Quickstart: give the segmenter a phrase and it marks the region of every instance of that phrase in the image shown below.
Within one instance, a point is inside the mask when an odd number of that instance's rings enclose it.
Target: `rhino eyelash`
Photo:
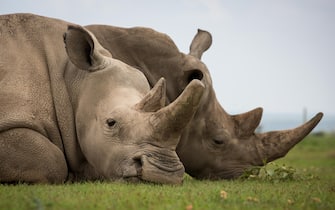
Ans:
[[[108,125],[108,127],[112,128],[110,127],[115,127],[116,123],[117,123],[114,119],[110,118],[106,120],[106,124]]]

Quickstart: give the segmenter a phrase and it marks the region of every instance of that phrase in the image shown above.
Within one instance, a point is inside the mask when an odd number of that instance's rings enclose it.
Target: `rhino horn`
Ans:
[[[253,134],[260,123],[262,117],[263,109],[259,107],[248,112],[242,114],[236,115],[231,116],[236,125],[235,127],[236,129],[235,133],[239,138],[248,137],[252,135]]]
[[[144,97],[136,106],[136,108],[145,112],[155,112],[165,106],[166,100],[166,82],[164,78],[161,78],[155,85]]]
[[[203,53],[204,52],[211,46],[212,42],[212,37],[210,33],[206,31],[199,29],[198,30],[198,31],[194,38],[193,38],[192,42],[190,46],[190,52],[189,54],[200,59]]]
[[[154,126],[157,131],[167,137],[173,135],[180,135],[181,130],[185,128],[188,123],[192,118],[197,110],[204,92],[205,85],[199,80],[192,80],[180,95],[180,96],[167,106],[157,111],[153,116],[151,122]]]
[[[323,116],[323,113],[318,113],[310,120],[304,124],[294,129],[281,131],[274,131],[260,134],[256,134],[257,138],[256,145],[262,162],[270,162],[279,158],[284,157],[291,148],[301,141],[304,137],[308,135],[312,130],[319,122]]]

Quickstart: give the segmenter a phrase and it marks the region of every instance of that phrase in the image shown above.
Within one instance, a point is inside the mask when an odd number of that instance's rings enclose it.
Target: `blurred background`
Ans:
[[[297,126],[321,110],[326,115],[314,131],[319,132],[335,132],[335,0],[282,0],[278,1],[258,0],[178,0],[162,1],[146,0],[136,1],[124,0],[120,1],[112,0],[59,0],[55,1],[35,0],[0,0],[0,14],[24,12],[62,19],[71,22],[82,25],[97,24],[105,24],[124,27],[145,26],[167,34],[173,39],[180,50],[185,53],[189,53],[189,46],[198,28],[209,31],[213,37],[212,47],[203,55],[202,60],[207,66],[211,73],[217,97],[221,104],[228,113],[235,114],[248,111],[257,107],[263,107],[264,111],[261,126],[262,131],[285,129]]]

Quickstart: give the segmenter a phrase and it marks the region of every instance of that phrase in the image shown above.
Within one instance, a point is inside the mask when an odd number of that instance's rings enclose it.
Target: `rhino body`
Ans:
[[[132,28],[123,28],[105,25],[91,25],[85,27],[94,32],[101,44],[117,58],[130,65],[135,66],[144,73],[151,85],[155,84],[160,77],[166,78],[167,84],[167,101],[174,101],[190,82],[195,79],[201,80],[206,87],[198,109],[193,118],[183,132],[177,148],[177,153],[184,165],[186,172],[192,176],[201,179],[227,179],[239,177],[249,167],[258,166],[284,156],[292,147],[303,139],[318,123],[324,114],[319,113],[307,123],[292,130],[271,132],[258,134],[254,132],[261,121],[262,113],[261,107],[239,115],[231,115],[227,113],[217,100],[214,91],[210,74],[206,66],[201,60],[202,54],[211,46],[212,40],[211,34],[200,29],[192,41],[190,47],[190,52],[187,54],[180,52],[172,40],[166,35],[147,28],[138,27]]]
[[[0,15],[0,178],[0,182],[38,182],[61,183],[67,180],[83,180],[112,179],[143,180],[161,183],[181,183],[184,172],[184,168],[175,151],[182,131],[197,110],[204,88],[200,81],[193,81],[174,102],[165,107],[165,79],[160,79],[152,90],[142,72],[114,58],[112,54],[101,46],[93,34],[85,28],[64,21],[28,14]]]
[[[210,74],[205,64],[201,62],[201,55],[211,46],[212,38],[208,32],[199,30],[192,42],[188,54],[181,53],[171,39],[166,35],[147,28],[123,28],[104,25],[91,25],[84,27],[93,32],[103,47],[109,51],[114,57],[142,71],[148,80],[152,88],[162,76],[167,80],[167,103],[173,102],[186,88],[195,79],[201,80],[205,87],[200,103],[191,121],[183,130],[177,149],[177,153],[183,164],[187,173],[197,178],[204,179],[235,178],[242,174],[244,170],[251,166],[260,165],[283,156],[296,144],[300,141],[315,127],[322,117],[322,113],[317,114],[313,119],[298,128],[286,131],[280,131],[258,134],[254,132],[260,122],[262,114],[262,108],[258,108],[240,115],[229,115],[217,101],[212,85]],[[49,38],[47,47],[39,47],[43,49],[33,57],[40,57],[40,63],[47,68],[54,66],[62,70],[53,74],[49,74],[49,78],[57,81],[54,85],[52,81],[46,88],[47,95],[55,97],[61,106],[51,104],[50,107],[71,107],[71,100],[63,95],[57,96],[57,94],[52,95],[49,91],[58,92],[72,92],[66,86],[67,71],[63,71],[70,66],[66,54],[56,58],[52,56],[55,51],[59,52],[63,49],[58,36],[65,31],[68,23],[64,22],[45,19],[41,27],[55,30]],[[69,170],[80,171],[84,173],[85,164],[89,165],[86,160],[77,141],[73,141],[76,137],[73,113],[67,113],[61,109],[50,116],[57,116],[57,119],[52,119],[50,124],[54,127],[53,132],[58,135],[65,134],[52,143],[65,154],[66,162]],[[3,62],[16,60],[18,53],[6,57],[2,54],[7,51],[1,50],[0,81],[4,78],[3,69],[8,63]],[[20,108],[24,107],[28,102],[34,107],[40,107],[42,104],[36,104],[28,100],[16,99],[12,102],[21,103]],[[19,38],[25,43],[36,34]],[[23,19],[36,18],[31,15],[20,15]],[[13,24],[4,29],[12,34]],[[38,41],[43,40],[42,36],[34,36]],[[36,119],[34,115],[29,115],[27,119]],[[44,53],[52,48],[52,53]],[[44,80],[48,83],[49,79],[45,76]],[[18,82],[12,81],[12,87]],[[28,55],[21,50],[21,54]],[[41,89],[39,84],[36,89]],[[44,107],[45,102],[41,102]],[[58,35],[53,37],[54,33]],[[3,126],[3,120],[0,125]],[[46,132],[44,128],[42,132]]]

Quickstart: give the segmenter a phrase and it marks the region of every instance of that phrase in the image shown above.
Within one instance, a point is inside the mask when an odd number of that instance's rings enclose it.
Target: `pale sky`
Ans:
[[[247,111],[257,107],[263,107],[265,113],[302,113],[303,107],[307,108],[309,117],[320,111],[324,112],[326,116],[335,114],[335,1],[331,0],[238,0],[172,0],[168,1],[146,0],[136,1],[124,0],[120,1],[112,0],[57,0],[53,1],[39,0],[0,0],[0,14],[27,12],[61,19],[82,25],[95,24],[106,24],[124,27],[141,26],[150,27],[156,30],[167,34],[171,37],[182,52],[188,53],[189,45],[198,28],[210,31],[214,39],[212,47],[204,54],[202,60],[207,66],[211,73],[216,93],[221,104],[227,112],[233,114]]]

